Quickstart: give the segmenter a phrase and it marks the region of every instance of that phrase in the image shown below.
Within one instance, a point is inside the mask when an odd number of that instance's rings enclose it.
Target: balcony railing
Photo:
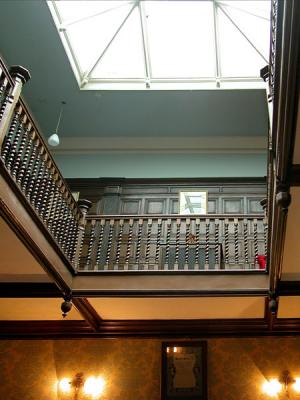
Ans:
[[[262,268],[258,263],[259,255],[266,255],[267,239],[267,221],[262,215],[203,215],[193,216],[171,215],[136,215],[100,216],[87,216],[85,223],[85,233],[82,238],[78,271],[100,271],[115,272],[138,271],[166,271],[170,272],[185,271],[257,270]]]
[[[8,176],[14,183],[18,191],[22,193],[24,200],[28,203],[50,233],[71,265],[74,265],[80,225],[82,214],[50,154],[44,141],[20,96],[22,86],[30,77],[28,71],[21,67],[13,67],[10,74],[0,59],[0,161],[2,172]]]
[[[73,268],[73,272],[121,272],[162,271],[169,272],[258,270],[262,267],[259,263],[260,257],[267,255],[267,220],[261,215],[194,215],[190,216],[176,215],[107,215],[85,216],[89,204],[84,204],[79,208],[51,156],[44,141],[20,96],[22,86],[29,78],[29,73],[21,67],[13,67],[10,74],[0,59],[0,162],[1,170],[14,189],[46,229],[64,256],[67,264]]]

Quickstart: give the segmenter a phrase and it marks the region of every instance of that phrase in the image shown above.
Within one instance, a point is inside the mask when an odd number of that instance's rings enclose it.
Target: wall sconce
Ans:
[[[79,394],[82,392],[91,399],[96,399],[100,398],[103,393],[105,385],[105,380],[101,377],[96,377],[92,376],[85,379],[83,373],[77,373],[73,379],[64,378],[58,381],[58,390],[62,393],[73,395],[73,400],[80,400]]]
[[[267,381],[263,384],[262,391],[269,396],[272,397],[291,399],[291,393],[300,395],[300,377],[293,378],[288,370],[284,370],[279,379],[272,379]]]

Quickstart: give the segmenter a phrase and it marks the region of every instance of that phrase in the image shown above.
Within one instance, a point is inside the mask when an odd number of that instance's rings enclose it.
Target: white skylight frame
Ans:
[[[237,10],[258,19],[265,20],[269,25],[269,19],[252,11],[245,11],[237,6],[243,1],[231,0],[195,0],[207,4],[211,4],[213,16],[213,24],[214,74],[210,76],[176,77],[155,77],[152,72],[151,59],[151,49],[149,43],[149,27],[147,21],[147,14],[145,8],[154,1],[148,0],[122,0],[118,6],[114,5],[117,1],[98,0],[100,5],[111,4],[105,11],[78,18],[74,20],[64,21],[59,12],[59,4],[65,0],[49,0],[47,2],[70,62],[79,86],[80,90],[182,90],[205,89],[246,89],[264,88],[265,84],[260,77],[258,67],[256,76],[225,76],[222,72],[222,58],[221,54],[222,38],[219,32],[221,18],[227,21],[242,38],[247,42],[261,62],[261,69],[268,63],[268,54],[262,52],[248,35],[231,16],[229,10]],[[95,69],[99,67],[102,60],[110,49],[121,31],[136,10],[139,16],[140,31],[143,54],[144,70],[143,76],[135,77],[90,77]],[[74,43],[70,40],[69,27],[89,19],[97,18],[101,15],[112,13],[127,7],[127,11],[111,37],[97,57],[96,61],[87,70],[83,71],[80,65],[80,56],[74,50]],[[183,2],[180,0],[169,0],[167,4]],[[270,4],[270,0],[259,0],[265,4]],[[85,5],[97,2],[85,1]],[[248,4],[256,2],[247,0]],[[269,46],[269,35],[266,39]],[[165,0],[160,0],[161,3],[165,2]],[[65,3],[72,3],[69,0]]]

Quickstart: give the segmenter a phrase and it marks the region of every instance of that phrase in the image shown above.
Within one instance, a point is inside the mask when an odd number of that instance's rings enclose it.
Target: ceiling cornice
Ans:
[[[52,150],[54,154],[79,154],[116,153],[133,153],[137,152],[154,153],[227,153],[266,153],[267,145],[267,137],[262,136],[223,136],[219,137],[211,136],[187,137],[161,137],[153,139],[152,137],[62,137],[60,146]]]

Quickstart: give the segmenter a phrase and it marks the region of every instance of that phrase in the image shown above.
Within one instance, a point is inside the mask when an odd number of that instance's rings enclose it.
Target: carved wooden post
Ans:
[[[28,70],[20,66],[12,66],[10,70],[10,74],[14,80],[14,86],[10,90],[10,92],[5,100],[3,105],[2,116],[0,123],[0,147],[1,147],[6,134],[10,125],[10,123],[13,117],[15,107],[19,99],[23,85],[30,79],[30,74]]]
[[[76,270],[79,267],[80,263],[80,259],[82,250],[83,242],[85,231],[86,219],[86,215],[90,208],[91,208],[92,204],[90,201],[83,199],[79,199],[77,205],[78,203],[78,207],[82,213],[82,218],[81,218],[76,239],[76,251],[75,253],[74,266]]]

